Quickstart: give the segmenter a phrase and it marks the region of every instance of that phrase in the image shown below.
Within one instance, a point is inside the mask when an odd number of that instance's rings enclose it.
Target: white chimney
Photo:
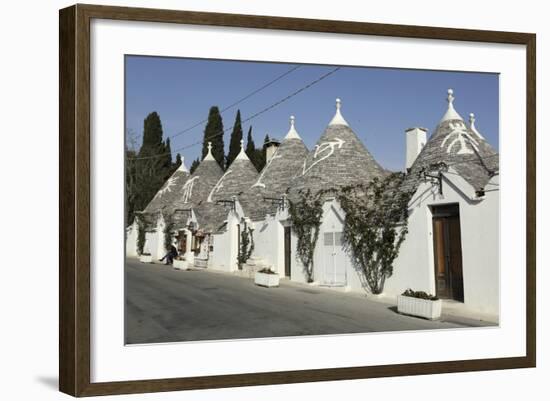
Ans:
[[[272,158],[280,144],[281,143],[277,140],[273,138],[269,138],[269,140],[268,141],[264,143],[264,145],[266,152],[266,163],[268,163],[271,158]]]
[[[406,130],[406,169],[409,170],[427,141],[427,128],[416,127],[414,128],[410,128]]]

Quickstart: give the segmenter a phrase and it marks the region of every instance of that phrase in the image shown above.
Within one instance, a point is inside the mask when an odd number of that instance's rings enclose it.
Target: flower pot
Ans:
[[[153,260],[152,255],[147,255],[143,254],[139,256],[139,258],[140,262],[145,263],[153,263]]]
[[[273,274],[256,272],[254,276],[254,283],[259,286],[268,287],[278,287],[279,285],[279,275],[277,274]]]
[[[188,270],[188,262],[185,260],[174,259],[173,262],[173,268],[183,270]]]
[[[398,312],[403,314],[421,317],[431,320],[439,319],[441,315],[441,300],[430,300],[400,295],[397,298]]]

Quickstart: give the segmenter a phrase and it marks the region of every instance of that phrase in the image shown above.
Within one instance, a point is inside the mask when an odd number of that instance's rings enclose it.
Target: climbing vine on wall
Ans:
[[[173,220],[172,221],[172,216],[167,213],[165,213],[164,215],[163,213],[164,225],[164,231],[163,229],[164,237],[164,247],[167,252],[170,251],[171,247],[173,244],[173,232],[175,224]]]
[[[362,274],[364,282],[372,294],[379,294],[383,291],[385,280],[393,274],[393,262],[397,256],[401,245],[408,231],[407,221],[408,215],[408,203],[413,193],[402,190],[405,177],[404,173],[393,173],[382,179],[375,178],[369,184],[344,187],[336,196],[345,214],[344,228],[343,233],[344,246],[351,256],[355,266]]]
[[[308,282],[313,282],[314,251],[318,239],[321,220],[323,212],[322,207],[323,203],[321,199],[322,193],[312,194],[309,189],[306,191],[299,191],[298,198],[294,201],[289,201],[289,211],[291,218],[292,228],[297,237],[296,253],[303,265],[304,271]]]
[[[143,253],[145,242],[146,236],[144,223],[141,218],[136,217],[137,227],[137,250],[139,255],[142,255]]]
[[[239,252],[238,259],[239,268],[241,268],[244,263],[249,259],[254,249],[253,232],[251,228],[249,228],[245,225],[243,230],[241,231],[240,246]]]

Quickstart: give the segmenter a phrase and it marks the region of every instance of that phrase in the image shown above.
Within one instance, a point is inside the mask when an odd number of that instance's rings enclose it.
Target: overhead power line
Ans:
[[[259,88],[253,91],[220,110],[220,113],[223,113],[228,110],[236,106],[241,103],[275,83],[296,70],[302,66],[298,65],[293,67],[277,77],[265,84]],[[209,118],[206,118],[178,132],[170,137],[171,139],[179,136],[207,122]]]
[[[320,82],[341,69],[341,67],[336,67],[318,78],[276,102],[265,108],[253,114],[249,117],[242,120],[243,124],[269,111]],[[194,143],[175,149],[174,152],[178,152],[201,144],[205,141],[212,139],[232,130],[234,126],[228,128]],[[167,152],[165,153],[156,155],[139,157],[128,157],[128,159],[135,160],[144,160],[167,156],[172,153]]]

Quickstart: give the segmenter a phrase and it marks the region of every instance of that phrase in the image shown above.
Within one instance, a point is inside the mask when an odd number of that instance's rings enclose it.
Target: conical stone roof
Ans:
[[[206,202],[215,203],[219,200],[229,200],[234,196],[238,197],[248,189],[252,185],[255,183],[258,177],[258,172],[244,151],[243,142],[241,139],[241,150],[233,162],[218,181],[207,197]]]
[[[179,197],[184,186],[189,176],[189,172],[186,167],[182,158],[182,163],[178,168],[168,179],[149,203],[143,211],[147,214],[154,214],[171,207]]]
[[[335,115],[316,144],[315,148],[310,151],[302,165],[301,171],[293,182],[290,189],[290,199],[295,198],[298,192],[309,190],[314,193],[328,189],[336,189],[355,184],[365,184],[374,178],[386,175],[386,171],[379,165],[341,115],[340,110],[341,104],[338,98]]]
[[[211,153],[211,143],[208,143],[209,149],[207,154],[193,173],[189,177],[181,189],[179,195],[172,204],[170,208],[176,222],[185,223],[189,214],[184,212],[198,207],[206,201],[211,191],[223,175],[223,171],[216,160],[213,157]]]
[[[264,218],[266,214],[274,214],[277,209],[277,204],[270,200],[264,198],[281,198],[288,190],[293,179],[301,172],[303,164],[308,152],[306,147],[295,128],[295,118],[291,115],[290,122],[290,129],[278,148],[261,172],[257,180],[243,195],[240,200],[244,210],[245,214],[253,220],[260,220]]]
[[[448,110],[436,128],[434,133],[421,151],[412,165],[404,185],[405,190],[415,190],[417,185],[423,180],[422,171],[433,169],[435,164],[442,163],[452,168],[476,190],[480,190],[484,188],[494,174],[499,168],[499,158],[498,154],[476,129],[474,115],[470,115],[470,126],[468,127],[462,118],[455,110],[453,104],[454,99],[453,92],[450,88],[448,94]]]
[[[201,206],[197,208],[196,213],[199,224],[202,228],[211,231],[217,229],[223,222],[227,216],[227,211],[223,204],[217,204],[217,202],[223,200],[230,201],[234,197],[238,198],[255,183],[258,177],[258,172],[244,151],[243,142],[241,139],[241,150],[233,162],[212,188]]]

